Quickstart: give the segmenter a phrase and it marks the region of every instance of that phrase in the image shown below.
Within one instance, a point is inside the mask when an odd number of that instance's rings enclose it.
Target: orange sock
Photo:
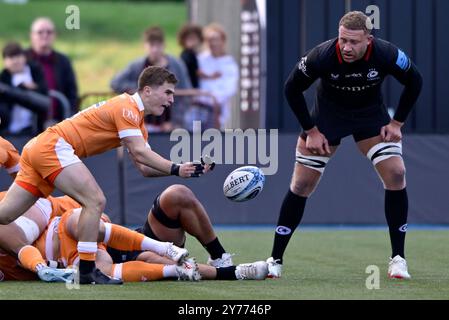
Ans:
[[[119,250],[133,251],[134,250],[141,250],[141,244],[145,236],[137,232],[121,226],[113,224],[104,224],[110,226],[110,232],[109,239],[104,239],[107,240],[107,245]]]
[[[105,223],[105,234],[104,243],[109,246],[115,249],[127,251],[142,250],[149,250],[157,253],[162,255],[166,252],[168,243],[155,240],[145,236],[142,234],[124,227],[115,224]]]
[[[79,256],[80,260],[93,261],[97,260],[96,259],[96,253],[89,253],[79,252]]]
[[[154,264],[146,263],[142,261],[132,261],[119,264],[113,264],[111,272],[112,277],[116,278],[121,279],[125,282],[139,282],[159,280],[163,278],[163,271],[164,265],[160,264]]]
[[[33,272],[37,272],[40,268],[46,267],[46,263],[38,249],[30,245],[27,245],[20,250],[18,256],[19,260],[23,267]]]

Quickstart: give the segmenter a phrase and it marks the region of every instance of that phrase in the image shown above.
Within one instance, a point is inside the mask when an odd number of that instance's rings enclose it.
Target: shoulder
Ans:
[[[337,38],[333,38],[333,39],[328,40],[319,44],[310,50],[306,53],[307,56],[321,62],[321,61],[325,61],[330,59],[335,58],[337,50],[336,43],[337,45]]]
[[[55,50],[53,52],[55,56],[57,61],[59,61],[64,64],[71,64],[71,60],[70,59],[67,55]]]
[[[127,65],[127,68],[138,69],[142,69],[145,64],[147,57],[144,56],[133,60]]]
[[[173,65],[177,67],[182,67],[183,65],[183,64],[182,60],[179,59],[171,55],[166,55],[167,59],[169,63],[169,64]]]
[[[380,60],[380,62],[389,65],[396,64],[400,68],[404,70],[408,69],[410,63],[409,58],[406,53],[394,44],[388,41],[376,37],[373,41],[373,54],[376,59]]]

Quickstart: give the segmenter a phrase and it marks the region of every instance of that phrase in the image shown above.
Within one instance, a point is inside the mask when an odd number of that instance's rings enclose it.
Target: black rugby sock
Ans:
[[[211,258],[211,259],[215,259],[223,257],[222,256],[222,254],[226,252],[222,246],[220,242],[217,237],[212,241],[204,246],[208,253],[210,254]]]
[[[237,280],[235,273],[236,267],[237,266],[229,266],[231,267],[217,268],[216,267],[217,273],[216,280]]]
[[[93,271],[94,271],[96,264],[95,266],[95,261],[83,260],[80,259],[79,264],[79,270],[80,274],[88,274]]]
[[[396,191],[390,190],[385,190],[385,214],[388,225],[392,249],[392,258],[399,254],[403,258],[405,258],[404,251],[405,239],[407,227],[408,205],[408,199],[406,189],[405,187],[404,189]]]
[[[275,260],[280,259],[281,264],[282,262],[283,255],[286,248],[293,233],[299,224],[302,218],[304,211],[307,197],[299,196],[295,194],[289,189],[286,195],[282,204],[275,233],[274,242],[272,252],[272,256]]]

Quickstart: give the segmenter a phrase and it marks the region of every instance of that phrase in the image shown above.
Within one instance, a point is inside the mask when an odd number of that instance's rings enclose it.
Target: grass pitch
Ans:
[[[389,280],[386,275],[388,257],[390,253],[389,237],[386,231],[359,230],[355,231],[340,230],[314,231],[305,229],[295,233],[287,250],[282,278],[262,281],[207,281],[195,282],[167,281],[140,283],[127,283],[122,286],[83,286],[79,289],[68,290],[64,284],[52,284],[37,282],[8,282],[0,283],[0,300],[11,299],[73,299],[77,300],[112,299],[162,299],[167,300],[184,299],[188,300],[193,299],[205,300],[210,299],[293,299],[297,300],[304,299],[449,299],[449,258],[447,254],[447,242],[449,230],[434,230],[430,231],[410,230],[407,235],[407,259],[412,281]],[[235,252],[234,263],[241,263],[266,259],[270,253],[272,244],[273,231],[227,231],[219,231],[220,240],[229,252]],[[368,290],[365,284],[369,275],[365,269],[370,265],[378,266],[380,272],[379,289]],[[192,256],[196,256],[199,262],[205,262],[208,256],[195,239],[189,238],[186,244]]]

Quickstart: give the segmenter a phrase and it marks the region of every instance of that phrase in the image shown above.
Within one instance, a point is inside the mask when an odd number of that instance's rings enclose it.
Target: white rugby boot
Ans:
[[[278,259],[273,259],[273,257],[271,257],[266,260],[266,261],[268,265],[268,270],[269,272],[267,277],[270,278],[279,278],[281,277],[282,269],[282,264],[278,263],[281,261]]]
[[[195,259],[194,258],[190,258],[183,261],[182,264],[176,266],[176,271],[178,275],[178,280],[198,281],[201,280],[201,276],[199,272],[198,266]]]
[[[235,254],[225,253],[223,253],[221,257],[221,258],[214,259],[208,258],[207,264],[216,268],[221,268],[233,266],[232,256]]]
[[[76,270],[74,269],[60,269],[48,267],[44,267],[44,268],[39,269],[37,273],[40,279],[45,282],[62,282],[69,283],[73,282],[74,277]]]
[[[235,274],[237,279],[240,280],[263,280],[267,277],[268,273],[268,264],[264,261],[259,261],[251,263],[240,264],[236,266]]]
[[[180,264],[186,259],[189,254],[187,249],[178,247],[173,244],[174,243],[169,243],[169,244],[165,253],[164,254],[165,257],[167,257],[177,263]]]
[[[403,279],[410,279],[411,277],[409,273],[408,274],[407,264],[406,260],[401,257],[401,256],[397,255],[393,258],[390,258],[388,270],[388,277],[390,278]]]

